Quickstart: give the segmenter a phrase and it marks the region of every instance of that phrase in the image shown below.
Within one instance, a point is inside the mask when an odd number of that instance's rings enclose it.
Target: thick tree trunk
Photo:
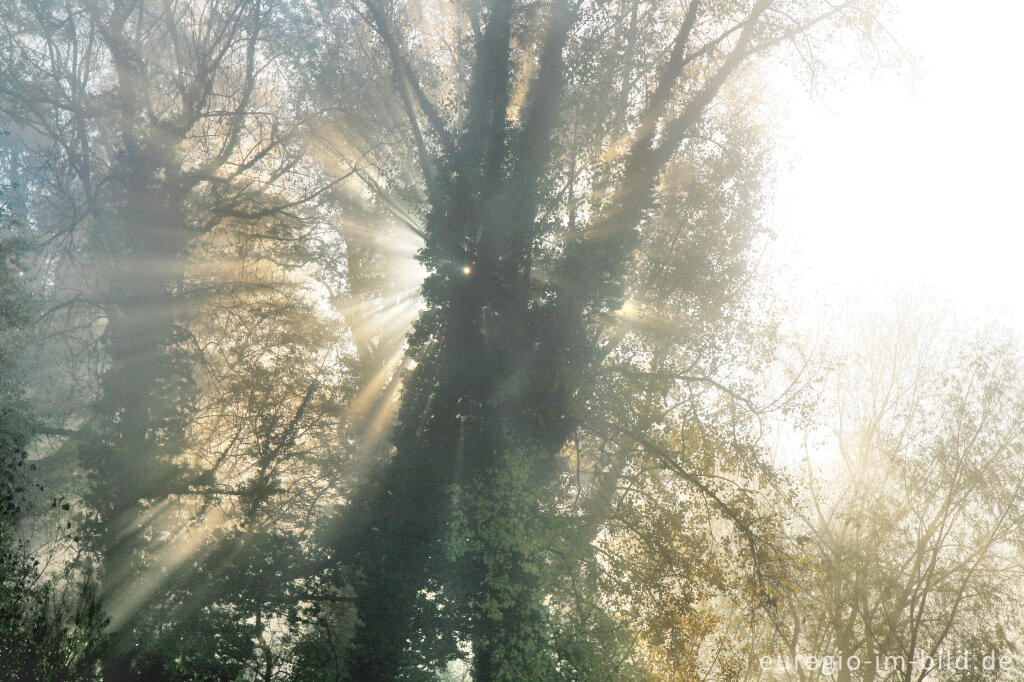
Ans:
[[[556,1],[518,133],[508,129],[512,0],[499,0],[491,5],[485,32],[480,35],[462,138],[438,165],[424,164],[431,201],[423,259],[431,273],[423,286],[427,306],[410,340],[410,354],[418,367],[407,380],[394,440],[395,454],[384,470],[379,489],[352,503],[342,556],[360,573],[357,606],[360,621],[349,663],[356,680],[394,679],[413,662],[404,658],[413,647],[408,632],[423,634],[430,628],[414,622],[428,589],[453,594],[461,607],[458,637],[472,642],[476,680],[524,679],[542,674],[544,652],[543,595],[536,593],[540,555],[501,523],[520,514],[529,527],[540,509],[528,497],[542,492],[569,434],[579,422],[594,363],[599,362],[597,339],[622,298],[626,268],[633,258],[639,224],[651,206],[658,175],[728,77],[742,61],[767,0],[758,0],[731,53],[677,116],[670,117],[657,143],[653,125],[664,116],[666,100],[682,75],[684,50],[700,4],[693,2],[648,110],[649,126],[637,134],[623,165],[625,178],[587,235],[567,234],[554,281],[543,293],[533,289],[531,273],[541,179],[550,154],[550,136],[564,78],[562,51],[574,19],[567,3]],[[456,560],[460,567],[446,585],[432,579],[455,513],[472,516],[454,542],[469,547]],[[465,510],[453,505],[452,491],[467,491]],[[390,33],[377,16],[379,33]]]
[[[145,164],[128,180],[125,207],[111,227],[110,239],[121,255],[111,269],[107,327],[104,336],[109,365],[102,378],[101,397],[97,404],[97,428],[82,460],[93,480],[93,506],[102,514],[97,542],[102,564],[104,605],[118,610],[112,615],[112,645],[103,669],[106,682],[137,679],[138,673],[131,671],[131,602],[125,599],[138,577],[133,564],[142,542],[144,502],[161,499],[171,491],[182,488],[182,473],[177,462],[190,403],[191,368],[188,356],[181,351],[177,327],[181,303],[172,291],[183,270],[183,259],[189,238],[179,196],[164,183],[151,181],[157,171]]]

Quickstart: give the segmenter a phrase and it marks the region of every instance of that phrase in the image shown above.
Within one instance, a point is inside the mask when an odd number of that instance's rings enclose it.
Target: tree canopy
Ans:
[[[1016,651],[1021,503],[1015,465],[1020,455],[1017,342],[989,335],[939,337],[953,352],[931,365],[927,349],[903,340],[892,321],[860,352],[831,359],[780,329],[783,304],[759,271],[776,144],[764,74],[779,68],[814,77],[826,72],[839,44],[886,51],[882,4],[867,0],[536,0],[207,0],[12,0],[0,9],[0,163],[4,259],[0,264],[0,679],[36,680],[485,681],[770,679],[762,655],[931,656],[950,645]],[[808,472],[778,462],[771,438],[793,430],[809,438],[832,425],[843,466]],[[911,668],[889,679],[924,679]]]

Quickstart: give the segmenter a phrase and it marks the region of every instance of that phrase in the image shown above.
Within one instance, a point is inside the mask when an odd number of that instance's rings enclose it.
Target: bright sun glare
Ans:
[[[785,81],[779,88],[790,95],[790,108],[783,120],[784,142],[791,163],[782,163],[773,218],[779,237],[776,248],[809,299],[817,302],[830,296],[919,289],[946,299],[967,314],[998,315],[1024,332],[1021,257],[1024,235],[1018,203],[1024,154],[1024,132],[1021,127],[1019,28],[1024,14],[1020,3],[988,0],[968,5],[930,0],[899,0],[891,27],[904,49],[918,60],[911,74],[850,73],[824,97],[813,100]]]

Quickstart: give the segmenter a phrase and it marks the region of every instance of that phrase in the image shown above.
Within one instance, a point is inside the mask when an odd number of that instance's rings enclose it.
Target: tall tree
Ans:
[[[206,471],[185,457],[199,403],[196,370],[203,353],[188,322],[211,288],[196,286],[190,256],[198,239],[214,234],[257,233],[244,243],[273,244],[260,255],[303,265],[295,239],[305,226],[290,210],[318,193],[318,177],[294,175],[301,118],[286,118],[274,88],[274,73],[263,35],[272,7],[259,0],[231,0],[200,5],[189,2],[51,2],[34,0],[5,5],[2,16],[5,73],[0,82],[0,108],[18,143],[23,199],[29,226],[47,246],[38,277],[49,304],[48,317],[60,311],[85,324],[86,334],[58,334],[58,342],[91,348],[99,363],[90,409],[47,431],[74,439],[80,464],[90,479],[82,497],[92,515],[90,540],[102,563],[104,601],[116,606],[137,591],[146,545],[153,537],[153,510],[170,496],[212,491]],[[106,661],[106,679],[132,679],[142,673],[127,653]],[[133,639],[148,639],[131,633],[133,613],[123,611],[113,622],[121,652],[131,652]]]
[[[368,1],[332,9],[322,20],[345,23],[373,60],[385,59],[395,96],[380,107],[381,116],[403,114],[423,189],[413,225],[425,240],[420,259],[428,272],[423,288],[425,307],[410,336],[408,355],[416,365],[405,379],[391,456],[375,482],[349,504],[341,558],[359,574],[356,602],[360,623],[348,654],[348,675],[363,680],[414,679],[469,644],[475,680],[556,678],[559,663],[552,657],[541,573],[546,543],[556,536],[550,509],[559,455],[592,406],[598,368],[619,348],[614,331],[629,277],[659,216],[688,208],[685,184],[671,181],[699,163],[702,145],[719,143],[729,121],[720,104],[727,83],[739,84],[747,63],[796,38],[872,20],[869,10],[852,3],[689,3],[683,8],[643,4],[555,2],[528,6],[502,0],[478,5],[408,7]],[[418,39],[417,16],[437,20],[433,39]],[[742,202],[744,185],[721,187],[726,206]]]

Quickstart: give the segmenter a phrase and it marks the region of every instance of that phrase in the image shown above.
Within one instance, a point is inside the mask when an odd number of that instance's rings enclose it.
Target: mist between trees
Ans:
[[[868,65],[888,64],[899,52],[884,29],[884,5],[866,0],[644,1],[522,0],[11,0],[0,6],[0,102],[3,259],[0,265],[0,679],[136,681],[635,680],[1012,679],[1012,669],[763,670],[761,656],[934,657],[943,651],[998,652],[1018,662],[1024,461],[1020,345],[1009,333],[940,315],[928,303],[893,305],[805,332],[759,260],[770,235],[764,216],[773,176],[773,106],[763,87],[767,73],[789,69],[810,86],[829,74],[830,59],[853,51]]]

